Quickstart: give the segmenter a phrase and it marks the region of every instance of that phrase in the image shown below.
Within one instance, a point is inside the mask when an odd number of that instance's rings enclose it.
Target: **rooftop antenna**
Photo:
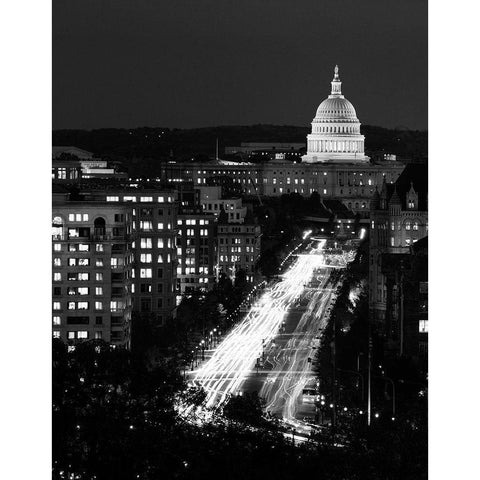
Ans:
[[[215,158],[217,162],[219,160],[218,153],[218,136],[216,139],[216,156]]]

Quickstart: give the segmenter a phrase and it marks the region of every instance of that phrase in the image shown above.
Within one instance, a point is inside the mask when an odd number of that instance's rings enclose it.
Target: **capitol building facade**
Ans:
[[[364,152],[364,137],[360,132],[360,124],[354,106],[342,95],[338,66],[336,66],[329,96],[320,103],[312,123],[312,131],[307,137],[307,151],[300,162],[296,163],[279,158],[263,163],[237,162],[219,160],[185,163],[169,162],[165,170],[166,179],[173,183],[192,182],[197,186],[207,185],[213,177],[230,177],[231,181],[240,185],[246,195],[278,196],[291,193],[308,196],[316,192],[323,198],[334,198],[339,200],[354,212],[368,216],[370,202],[376,187],[380,189],[384,180],[388,183],[394,183],[400,175],[405,167],[403,163],[396,161],[383,161],[374,163]]]

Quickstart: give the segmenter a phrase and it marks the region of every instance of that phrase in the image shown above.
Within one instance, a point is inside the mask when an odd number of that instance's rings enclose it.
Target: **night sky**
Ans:
[[[361,123],[386,127],[427,128],[427,0],[421,0],[65,0],[53,1],[53,129],[155,126],[186,128],[225,125],[246,125],[263,123],[305,126],[311,122],[318,104],[329,94],[334,65],[339,63],[342,91],[353,104]]]

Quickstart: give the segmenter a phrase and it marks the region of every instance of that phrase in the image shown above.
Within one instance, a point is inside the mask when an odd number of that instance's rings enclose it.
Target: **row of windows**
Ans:
[[[151,221],[145,221],[141,220],[140,222],[140,226],[139,227],[141,231],[153,231],[153,222]],[[170,222],[166,224],[162,222],[158,222],[160,223],[157,223],[157,230],[165,230],[163,229],[171,230],[172,226]]]
[[[140,256],[140,262],[143,263],[152,263],[152,254],[146,253],[142,253]],[[169,254],[168,253],[165,257],[163,254],[159,254],[157,258],[157,263],[162,263],[166,260],[167,264],[171,262],[171,255]]]
[[[72,281],[90,281],[90,273],[84,272],[67,272],[67,280]],[[58,272],[53,272],[53,281],[62,281],[62,273]],[[104,277],[103,273],[97,272],[95,275],[95,281],[103,281]]]
[[[195,219],[186,219],[185,221],[185,225],[195,225],[197,224],[197,220]],[[209,224],[209,220],[203,219],[199,219],[198,221],[198,225],[207,225]],[[184,220],[180,219],[176,221],[178,225],[182,225]]]
[[[241,262],[241,256],[237,255],[231,255],[230,257],[227,255],[220,255],[220,262]],[[255,257],[253,256],[246,255],[245,258],[245,262],[250,263],[255,261]]]
[[[86,301],[69,301],[67,304],[67,310],[88,310],[90,307],[90,302]],[[114,312],[117,311],[121,311],[124,307],[123,302],[119,301],[110,301],[110,311]],[[101,301],[94,301],[94,306],[95,310],[104,310],[105,303]],[[61,310],[61,302],[57,301],[53,301],[53,310]]]
[[[73,258],[68,258],[67,265],[71,267],[80,266],[90,266],[90,258]],[[110,267],[120,267],[124,265],[124,258],[111,257],[110,260]],[[56,267],[62,267],[62,259],[57,257],[53,258],[53,265]],[[104,259],[95,259],[95,267],[104,267]]]
[[[140,240],[140,247],[143,249],[149,249],[153,248],[153,239],[149,237],[141,237]],[[157,241],[157,248],[164,248],[166,244],[167,249],[168,248],[172,248],[172,243],[173,243],[171,239],[167,239],[166,241],[162,238],[158,238]],[[135,244],[134,241],[132,244],[132,248],[135,248]]]
[[[172,203],[175,199],[171,196],[158,196],[156,201],[159,203]],[[154,202],[154,196],[140,196],[139,199],[140,202]],[[123,202],[137,202],[137,197],[135,196],[123,196]],[[120,202],[120,196],[107,196],[106,199],[107,202]]]
[[[195,229],[190,228],[186,228],[185,231],[186,236],[195,236]],[[199,229],[198,231],[200,236],[208,236],[208,229]],[[179,229],[178,234],[178,235],[182,235],[183,231]]]

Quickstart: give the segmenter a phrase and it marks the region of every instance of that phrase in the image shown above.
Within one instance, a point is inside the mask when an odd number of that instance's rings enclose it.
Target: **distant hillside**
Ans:
[[[191,129],[174,129],[155,127],[145,127],[133,129],[62,130],[53,131],[53,145],[72,145],[93,152],[95,155],[121,161],[130,169],[134,168],[137,174],[153,173],[160,159],[172,156],[179,161],[192,159],[205,160],[215,155],[215,145],[217,137],[221,154],[225,146],[234,146],[244,142],[305,142],[311,127],[267,125],[252,125],[250,126],[225,126]],[[413,131],[402,129],[389,129],[373,126],[364,125],[361,129],[366,138],[366,151],[383,151],[414,159],[428,157],[428,131]]]

